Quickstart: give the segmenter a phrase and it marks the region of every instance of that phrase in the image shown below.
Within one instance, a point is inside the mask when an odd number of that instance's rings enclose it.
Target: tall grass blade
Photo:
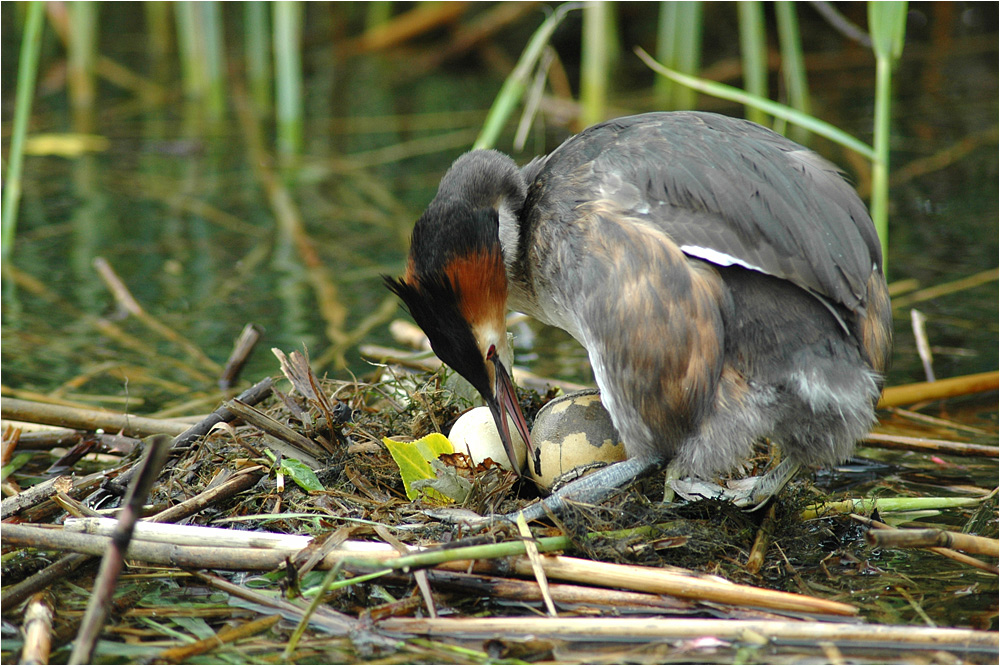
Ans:
[[[204,43],[202,35],[203,27],[197,14],[197,8],[194,2],[188,1],[181,1],[174,4],[178,47],[181,65],[182,85],[185,95],[190,100],[198,100],[204,97],[206,86],[206,77],[202,64],[204,57],[202,50]]]
[[[275,76],[277,121],[277,150],[280,156],[286,158],[300,154],[303,142],[303,91],[301,53],[303,5],[297,1],[273,3]]]
[[[871,214],[881,241],[884,265],[887,273],[888,263],[888,197],[891,123],[892,69],[902,52],[905,38],[907,2],[885,1],[868,3],[869,28],[876,57],[876,83],[873,140],[875,152],[872,174]]]
[[[373,0],[367,3],[367,11],[365,17],[365,30],[366,32],[376,28],[388,22],[392,15],[392,2],[389,0]]]
[[[788,0],[782,0],[774,3],[781,54],[781,69],[786,88],[789,105],[806,114],[811,114],[811,105],[798,21],[796,3]],[[804,144],[808,139],[808,133],[799,126],[793,126],[789,135],[794,140]]]
[[[197,2],[198,9],[203,27],[202,31],[204,63],[206,74],[205,102],[209,117],[218,121],[224,116],[226,105],[225,82],[224,27],[222,21],[222,4],[214,1]]]
[[[802,126],[811,132],[828,139],[860,154],[870,160],[874,160],[875,154],[871,147],[840,129],[826,122],[780,103],[753,95],[740,89],[713,81],[698,78],[679,73],[664,67],[658,63],[642,49],[638,47],[634,50],[644,63],[658,73],[686,86],[708,95],[749,106],[757,107],[771,115]]]
[[[696,75],[700,67],[703,26],[703,2],[660,2],[660,9],[657,42],[657,60],[673,70],[692,75]],[[654,87],[658,108],[663,110],[696,108],[697,92],[687,87],[678,85],[666,77],[657,77]]]
[[[257,108],[258,115],[262,116],[268,113],[272,106],[271,85],[271,41],[268,25],[268,5],[262,0],[250,0],[244,6],[244,23],[245,27],[244,50],[249,91],[250,96]]]
[[[599,0],[586,3],[583,9],[583,32],[581,62],[581,123],[588,126],[603,120],[606,112],[610,56],[608,34],[610,4],[604,0]]]
[[[762,3],[756,0],[737,3],[739,23],[740,44],[744,89],[750,94],[760,98],[768,98],[768,77],[767,44],[764,23],[764,16]],[[745,117],[760,124],[767,124],[767,117],[762,108],[756,105],[746,105]]]
[[[149,38],[147,45],[150,61],[154,72],[163,72],[165,61],[171,50],[172,35],[169,28],[170,20],[170,4],[162,0],[152,0],[144,4],[145,17]],[[162,76],[152,75],[153,80],[162,80]]]
[[[89,112],[93,107],[96,89],[94,72],[97,55],[97,25],[98,4],[90,0],[86,0],[68,5],[70,17],[67,45],[68,57],[68,83],[70,103],[78,118],[83,114]],[[86,127],[77,127],[77,131],[88,132],[92,128]]]
[[[474,144],[473,149],[493,148],[506,122],[521,99],[531,79],[532,73],[545,46],[556,28],[570,11],[581,8],[579,3],[564,3],[558,7],[539,27],[532,36],[520,57],[514,69],[505,81],[491,107],[481,131]]]
[[[13,125],[6,173],[4,177],[4,186],[2,212],[2,247],[0,253],[4,262],[10,258],[13,248],[21,193],[24,151],[24,143],[33,102],[41,42],[44,14],[44,3],[40,0],[33,0],[28,6],[19,59]]]

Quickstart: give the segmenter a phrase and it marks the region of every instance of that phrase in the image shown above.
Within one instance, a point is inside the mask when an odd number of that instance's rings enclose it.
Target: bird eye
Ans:
[[[496,355],[496,346],[491,344],[486,354],[486,359],[488,360],[492,360]]]

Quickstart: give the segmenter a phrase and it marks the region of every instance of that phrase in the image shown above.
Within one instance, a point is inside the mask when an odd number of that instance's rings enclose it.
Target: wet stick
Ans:
[[[14,282],[29,292],[64,311],[67,316],[81,321],[101,333],[115,340],[124,346],[137,352],[150,361],[180,370],[198,383],[211,383],[212,377],[177,359],[160,355],[152,346],[125,332],[119,327],[103,318],[93,316],[80,310],[53,292],[48,287],[31,275],[12,266],[5,265],[4,269]]]
[[[965,554],[952,549],[938,546],[931,546],[926,549],[958,562],[995,574],[1000,573],[1000,569],[994,565],[983,562]],[[851,518],[874,529],[883,530],[889,530],[894,529],[889,525],[877,520],[856,514],[850,514]]]
[[[812,645],[819,641],[833,641],[875,643],[884,648],[904,649],[985,650],[995,653],[998,645],[997,632],[918,626],[886,626],[840,623],[796,621],[666,618],[549,618],[533,616],[525,617],[416,619],[412,618],[389,618],[377,624],[384,631],[428,636],[435,638],[501,636],[512,638],[524,636],[570,638],[595,641],[603,637],[619,641],[633,639],[692,639],[710,636],[720,640],[744,641],[756,636],[772,641],[800,641]]]
[[[93,261],[94,267],[107,287],[112,293],[117,303],[130,314],[135,317],[152,332],[164,339],[183,348],[199,365],[217,374],[221,374],[223,368],[203,352],[200,348],[148,313],[144,309],[133,296],[125,284],[103,257],[96,257]]]
[[[176,435],[183,433],[189,426],[181,423],[101,410],[89,410],[4,397],[0,410],[4,419],[86,430],[96,430],[101,429],[112,432],[121,432],[129,436],[141,437],[161,433]]]
[[[125,557],[135,524],[141,514],[142,507],[160,472],[169,455],[171,439],[165,435],[155,435],[147,441],[147,450],[139,466],[119,514],[116,528],[104,555],[98,575],[94,582],[92,596],[86,610],[69,659],[70,664],[92,663],[93,652],[110,606],[119,577],[124,566]]]

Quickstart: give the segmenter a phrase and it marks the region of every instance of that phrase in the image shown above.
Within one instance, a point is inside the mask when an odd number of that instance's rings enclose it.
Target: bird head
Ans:
[[[530,448],[530,438],[526,421],[520,409],[509,372],[512,356],[506,333],[507,278],[498,232],[498,212],[491,207],[475,208],[456,200],[441,201],[439,196],[414,226],[406,272],[400,279],[385,277],[386,286],[403,300],[415,321],[425,332],[435,353],[479,392],[492,413],[500,437],[513,469],[519,470],[507,419],[508,414]]]

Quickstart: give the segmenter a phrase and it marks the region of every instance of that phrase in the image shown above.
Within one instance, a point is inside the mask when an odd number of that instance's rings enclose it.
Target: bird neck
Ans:
[[[474,150],[463,155],[455,161],[440,183],[436,200],[443,202],[459,202],[473,209],[491,209],[497,211],[499,225],[497,231],[508,275],[517,261],[521,242],[520,235],[520,218],[526,195],[526,184],[521,171],[511,157],[494,150]]]

